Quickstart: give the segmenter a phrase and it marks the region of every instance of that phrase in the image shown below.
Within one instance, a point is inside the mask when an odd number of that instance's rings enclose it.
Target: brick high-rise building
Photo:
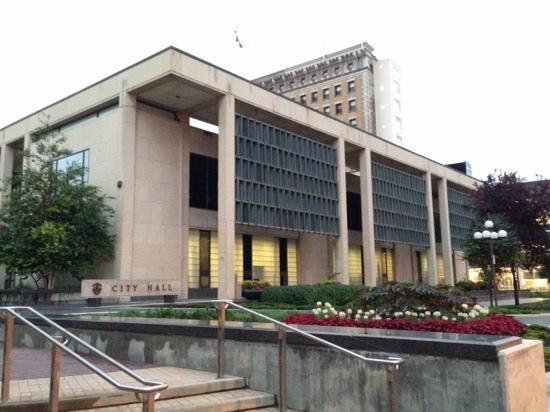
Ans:
[[[393,95],[400,90],[400,77],[396,77],[393,71],[383,70],[384,65],[379,64],[373,53],[374,48],[365,42],[355,46],[332,53],[256,79],[254,82],[272,91],[279,93],[319,111],[323,112],[349,124],[398,144],[402,144],[401,116],[400,107],[401,97]],[[375,107],[375,97],[385,101],[379,107]],[[399,120],[393,121],[396,110],[399,110]],[[385,60],[387,68],[396,66]]]

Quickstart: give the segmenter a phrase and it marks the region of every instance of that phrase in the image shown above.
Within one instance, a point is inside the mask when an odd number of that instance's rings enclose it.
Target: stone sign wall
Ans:
[[[151,296],[178,295],[180,291],[180,281],[174,280],[127,280],[105,279],[87,279],[82,281],[81,286],[81,296],[84,298],[101,298],[114,297],[137,296]]]

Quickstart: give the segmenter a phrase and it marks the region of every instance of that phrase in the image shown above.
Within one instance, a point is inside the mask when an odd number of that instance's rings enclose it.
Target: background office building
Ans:
[[[403,135],[401,101],[401,69],[389,59],[378,61],[373,54],[374,48],[365,42],[352,47],[329,54],[256,79],[254,82],[271,91],[282,94],[292,99],[356,127],[360,128],[399,145],[403,145]]]
[[[70,161],[89,167],[84,182],[99,186],[110,198],[116,213],[113,227],[116,237],[115,259],[103,265],[89,278],[181,280],[181,297],[216,293],[221,297],[237,297],[242,280],[260,278],[275,285],[316,283],[336,273],[339,282],[372,285],[387,280],[451,284],[467,276],[467,266],[460,253],[464,239],[469,236],[471,217],[466,209],[475,179],[331,117],[282,96],[174,48],[170,47],[0,130],[0,178],[8,177],[22,168],[17,149],[32,147],[31,133],[40,125],[41,113],[48,114],[51,127],[66,136],[66,146],[74,152],[70,159],[59,159],[59,168]],[[334,97],[334,84],[329,87],[330,98],[357,99],[356,111],[343,110],[342,116],[350,117],[355,113],[374,130],[372,96],[366,99],[358,91],[361,75],[372,81],[372,69],[367,72],[343,78],[341,94]],[[371,62],[370,48],[364,45],[348,63]],[[217,125],[217,134],[191,125],[194,118]],[[350,91],[349,81],[357,81],[355,91]],[[339,70],[353,72],[346,64]]]

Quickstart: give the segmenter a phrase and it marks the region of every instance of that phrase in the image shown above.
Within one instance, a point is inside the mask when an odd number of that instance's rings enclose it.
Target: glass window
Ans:
[[[401,101],[397,99],[395,99],[395,103],[396,111],[401,112]]]
[[[356,109],[356,103],[355,99],[353,99],[348,101],[348,108],[350,112],[354,112]]]
[[[353,126],[354,127],[358,126],[357,125],[357,119],[355,118],[350,118],[349,121],[349,125]]]
[[[300,102],[301,104],[305,104],[307,103],[307,99],[305,94],[303,95],[301,95],[300,98]]]
[[[342,112],[342,103],[337,103],[335,106],[335,110],[336,114],[341,114]]]
[[[353,80],[349,81],[348,82],[348,92],[354,92],[355,90],[355,81]]]
[[[88,183],[89,155],[89,150],[87,149],[80,152],[75,153],[59,159],[55,160],[53,166],[56,171],[67,171],[70,167],[75,168],[82,168],[82,183]]]
[[[342,87],[339,83],[338,85],[335,85],[334,88],[335,96],[340,96],[342,91]]]
[[[193,153],[190,153],[190,160],[189,183],[189,207],[213,210],[217,210],[218,207],[217,202],[218,165],[217,159]]]
[[[393,81],[393,82],[395,90],[396,93],[400,94],[400,83],[396,80]]]
[[[329,88],[324,88],[323,91],[323,99],[328,99],[330,96],[330,92]]]
[[[311,100],[312,102],[316,102],[318,99],[318,93],[319,92],[315,91],[311,93]]]
[[[323,108],[323,112],[326,114],[330,114],[330,106],[326,105],[328,106],[324,106]]]

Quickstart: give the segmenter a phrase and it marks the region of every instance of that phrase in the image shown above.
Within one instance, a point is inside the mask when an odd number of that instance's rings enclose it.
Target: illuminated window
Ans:
[[[350,92],[350,93],[355,91],[356,86],[355,85],[355,81],[353,80],[349,81],[348,82],[348,92]]]
[[[354,112],[356,109],[356,103],[355,99],[353,99],[348,101],[348,109],[350,112]]]
[[[334,90],[335,96],[340,96],[342,92],[342,86],[339,84],[334,86]]]
[[[330,92],[329,88],[324,88],[323,91],[323,98],[324,100],[329,98],[330,96]]]

